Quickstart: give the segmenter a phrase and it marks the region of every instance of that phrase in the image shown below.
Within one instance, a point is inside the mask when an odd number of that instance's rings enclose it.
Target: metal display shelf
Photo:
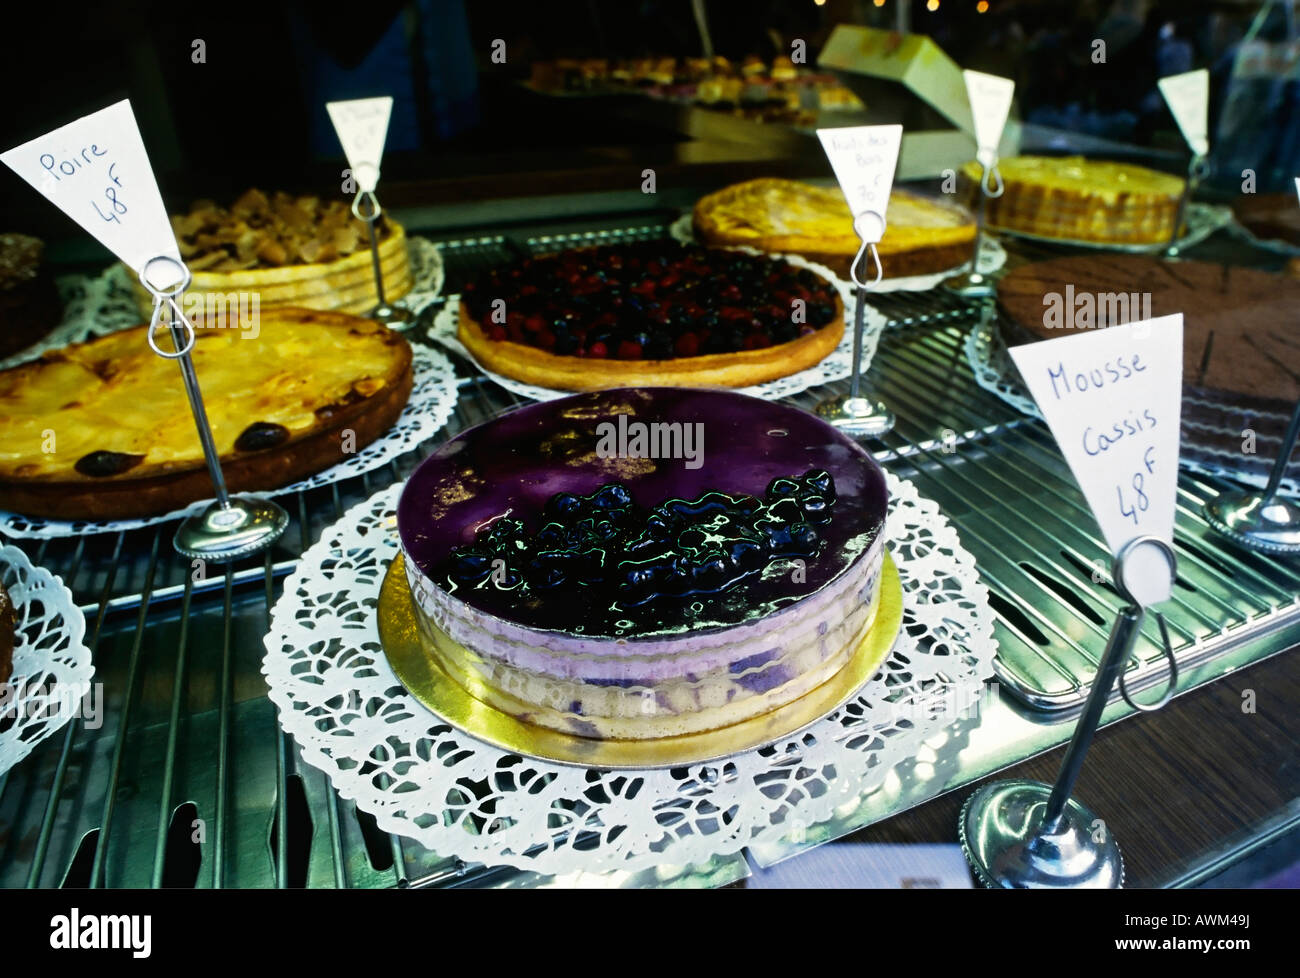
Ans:
[[[334,485],[281,498],[294,523],[272,552],[201,577],[171,550],[172,525],[81,539],[19,542],[35,561],[63,577],[88,615],[88,638],[105,698],[101,718],[71,722],[0,779],[0,886],[547,886],[584,882],[461,864],[377,829],[373,819],[336,794],[321,773],[299,762],[293,742],[281,734],[259,670],[270,608],[302,551],[350,506],[408,474],[441,441],[520,402],[466,364],[459,364],[461,397],[451,421],[434,439],[381,470]],[[872,299],[890,320],[866,382],[898,415],[896,430],[869,446],[885,466],[937,501],[977,560],[997,615],[998,681],[1010,693],[952,742],[937,775],[864,803],[860,815],[815,836],[820,843],[1064,742],[1073,728],[1066,718],[1085,696],[1119,600],[1102,573],[1107,554],[1097,529],[1045,426],[1022,415],[976,385],[962,348],[974,311],[945,295],[894,293]],[[1188,688],[1300,642],[1300,564],[1244,551],[1214,535],[1200,515],[1201,502],[1231,484],[1185,472],[1180,475],[1176,536],[1180,574],[1166,616]],[[489,266],[527,250],[666,235],[667,218],[629,227],[490,234],[442,241],[449,291]],[[709,865],[601,879],[602,885],[705,886],[726,884],[748,874],[740,855]],[[1165,674],[1152,629],[1142,634],[1129,689],[1163,684]],[[843,385],[808,390],[791,401],[807,409]],[[751,853],[758,865],[792,853]],[[1132,713],[1114,703],[1107,723]]]

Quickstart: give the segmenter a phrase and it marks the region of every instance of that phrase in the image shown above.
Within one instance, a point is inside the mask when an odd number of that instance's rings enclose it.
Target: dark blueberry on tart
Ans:
[[[673,386],[692,383],[737,385],[757,383],[806,368],[834,348],[843,332],[843,307],[834,283],[813,271],[776,257],[655,240],[533,256],[493,269],[464,289],[459,337],[483,365],[514,377],[554,387],[591,388],[629,379]]]

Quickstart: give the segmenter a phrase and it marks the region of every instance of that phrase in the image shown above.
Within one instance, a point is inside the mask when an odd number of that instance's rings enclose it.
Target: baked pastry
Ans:
[[[142,326],[45,354],[40,359],[0,373],[0,509],[56,519],[120,519],[164,513],[214,494],[176,364],[151,352]],[[273,489],[326,468],[368,444],[392,425],[407,401],[413,381],[411,348],[401,336],[369,320],[323,311],[283,308],[261,312],[257,336],[236,330],[199,327],[192,355],[227,485],[233,491]]]
[[[588,738],[646,739],[706,731],[769,713],[823,684],[849,661],[874,621],[882,562],[887,493],[883,472],[860,445],[808,412],[726,391],[641,388],[587,393],[527,406],[462,433],[441,447],[414,472],[398,503],[397,525],[417,618],[431,654],[474,697],[527,722]],[[638,430],[681,433],[681,445],[634,450]],[[601,444],[619,429],[627,435],[626,445]]]
[[[187,295],[257,295],[260,309],[290,306],[364,314],[378,303],[366,225],[352,216],[348,202],[277,193],[269,197],[254,188],[246,192],[227,209],[206,201],[197,201],[188,214],[171,217],[180,252],[194,278]],[[413,283],[404,229],[384,214],[376,226],[386,299],[396,300],[411,290]],[[150,315],[154,299],[133,274],[131,280],[142,315]]]
[[[1273,462],[1287,419],[1300,395],[1300,338],[1292,324],[1300,302],[1300,282],[1262,271],[1195,261],[1170,262],[1139,255],[1099,255],[1063,258],[1020,266],[1002,278],[997,289],[1004,314],[1004,339],[1011,344],[1182,312],[1184,325],[1183,368],[1183,455],[1187,458],[1263,477]],[[1242,452],[1242,431],[1248,427],[1258,434],[1260,449],[1254,456]]]
[[[1295,193],[1277,193],[1279,194],[1243,195],[1234,207],[1234,211],[1240,223],[1256,237],[1265,241],[1281,241],[1288,244],[1300,246],[1300,207]]]
[[[747,386],[786,376],[819,362],[838,345],[844,330],[844,306],[833,284],[815,273],[780,260],[659,240],[573,251],[524,260],[495,270],[465,288],[460,308],[458,338],[485,368],[519,380],[559,390],[587,390],[638,384],[661,386]]]
[[[997,167],[1006,187],[1002,196],[987,200],[986,223],[992,228],[1051,238],[1110,244],[1145,245],[1165,244],[1171,239],[1185,180],[1132,164],[1072,157],[1021,156],[1002,159]],[[973,199],[982,170],[974,160],[963,167],[963,175]]]
[[[1002,278],[998,287],[1000,305],[1017,328],[1039,339],[1182,312],[1184,319],[1183,377],[1186,385],[1239,396],[1293,404],[1300,398],[1300,337],[1292,324],[1300,303],[1300,284],[1268,272],[1196,261],[1169,262],[1148,256],[1101,255],[1063,258],[1020,266]],[[1062,307],[1080,310],[1059,319],[1051,313],[1058,304]],[[1093,311],[1086,317],[1081,314],[1086,305]]]
[[[693,222],[696,235],[706,244],[720,246],[746,246],[769,252],[797,254],[825,265],[846,279],[860,245],[843,191],[785,179],[764,178],[733,185],[702,198],[694,205]],[[885,233],[878,247],[885,277],[894,278],[949,270],[970,260],[975,238],[975,220],[963,208],[895,188],[888,203]]]
[[[0,584],[0,684],[6,683],[12,675],[13,668],[12,664],[15,641],[16,615],[12,601],[6,589]]]
[[[26,235],[8,233],[0,235],[0,358],[7,358],[39,341],[61,320],[61,305],[53,277],[42,265],[44,246],[40,240]]]

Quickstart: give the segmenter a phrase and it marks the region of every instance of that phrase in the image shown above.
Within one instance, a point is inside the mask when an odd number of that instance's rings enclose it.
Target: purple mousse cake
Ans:
[[[592,739],[645,739],[701,732],[738,723],[778,709],[826,682],[848,662],[875,620],[888,495],[883,472],[857,443],[807,412],[726,391],[677,388],[636,388],[598,391],[527,406],[459,434],[426,460],[409,479],[398,505],[397,523],[416,611],[431,656],[475,697],[524,721]]]

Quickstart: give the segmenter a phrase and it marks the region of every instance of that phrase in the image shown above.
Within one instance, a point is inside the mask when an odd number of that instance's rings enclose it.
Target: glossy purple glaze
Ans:
[[[888,502],[884,474],[859,444],[806,411],[727,391],[679,388],[631,388],[587,393],[527,406],[460,433],[428,458],[411,476],[398,503],[398,529],[404,552],[430,578],[452,549],[471,542],[479,528],[508,512],[536,530],[542,505],[557,492],[589,493],[606,482],[623,482],[639,505],[648,507],[668,498],[693,498],[708,490],[761,495],[771,479],[821,468],[833,475],[837,496],[832,524],[821,529],[826,541],[820,557],[807,563],[805,581],[797,583],[784,572],[743,584],[686,627],[701,628],[738,624],[819,590],[840,576],[868,547],[881,530]],[[600,458],[598,424],[617,421],[622,412],[629,422],[703,424],[702,466],[688,469],[686,458]],[[492,599],[501,592],[468,589],[456,592],[456,597],[485,612],[531,627],[568,629],[581,625],[586,616],[579,603],[511,609]]]

